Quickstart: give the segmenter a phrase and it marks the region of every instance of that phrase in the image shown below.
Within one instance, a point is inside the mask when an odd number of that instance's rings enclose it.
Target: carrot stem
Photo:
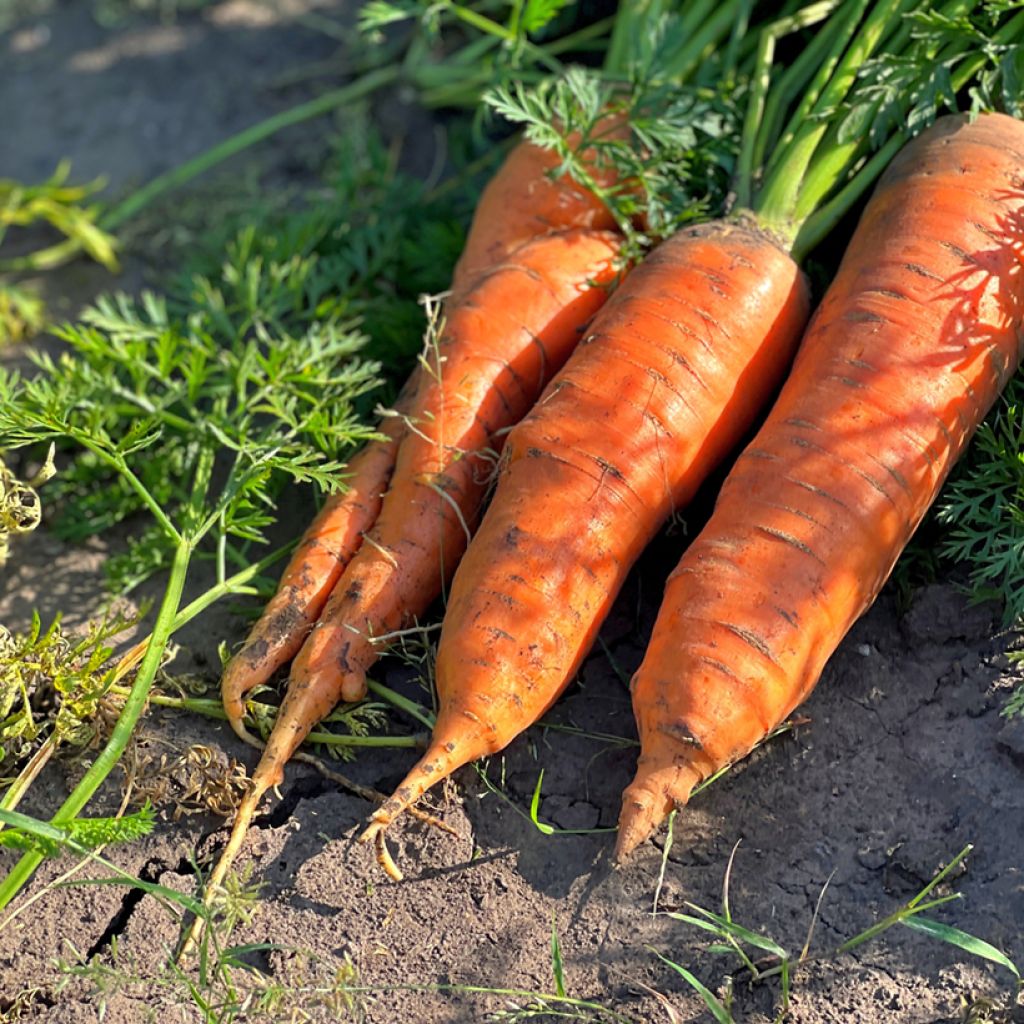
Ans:
[[[666,63],[665,77],[677,81],[684,81],[698,65],[706,50],[729,31],[738,15],[742,0],[728,0],[720,4],[706,4],[706,0],[693,4],[691,12],[696,14],[699,7],[703,11],[705,6],[710,6],[712,12],[702,19],[699,26],[684,46]]]
[[[845,16],[836,20],[834,30],[831,22],[820,35],[823,41],[822,52],[815,50],[815,65],[818,69],[803,92],[803,96],[784,127],[765,172],[766,178],[774,174],[777,168],[788,156],[799,128],[804,124],[836,69],[871,0],[853,0]],[[780,87],[772,92],[781,92],[784,84],[780,82]]]
[[[804,101],[813,103],[810,81],[820,75],[825,53],[836,48],[835,38],[845,32],[852,34],[856,22],[851,16],[844,19],[832,19],[819,31],[779,78],[777,86],[770,91],[766,101],[765,110],[754,147],[753,166],[768,170],[773,166],[782,147],[777,145],[781,126],[780,121],[796,96],[803,91]],[[825,8],[824,15],[831,13],[839,4],[833,0],[814,5],[801,12],[809,15],[817,7]],[[775,147],[772,157],[765,164],[765,154],[769,147]],[[794,31],[813,22],[808,22],[794,26]]]
[[[309,744],[339,747],[388,748],[416,748],[423,745],[424,736],[420,734],[400,735],[360,735],[344,734],[322,731],[311,731],[307,738]],[[179,697],[157,693],[150,696],[149,703],[155,706],[190,712],[221,721],[228,718],[219,699]],[[130,688],[119,686],[111,686],[108,692],[116,696],[128,696]],[[269,713],[277,710],[271,705],[259,705]],[[10,809],[5,802],[0,804],[0,809]]]
[[[776,36],[767,30],[760,33],[754,69],[751,78],[751,91],[741,135],[741,145],[734,181],[736,204],[740,209],[747,209],[752,205],[754,164],[753,159],[758,126],[763,116],[766,96],[771,78],[771,71],[774,55]]]
[[[367,680],[367,686],[368,690],[412,717],[428,728],[432,730],[435,724],[434,716],[424,708],[381,683],[371,680]]]
[[[853,84],[858,70],[874,51],[887,28],[909,5],[909,0],[881,0],[872,9],[842,56],[814,104],[799,123],[792,141],[775,169],[770,173],[758,198],[757,207],[762,222],[792,242],[800,226],[847,171],[861,140],[847,144],[819,147],[826,136],[834,132],[834,112],[846,98]]]
[[[734,83],[740,61],[741,45],[748,34],[750,17],[752,10],[752,0],[742,0],[739,10],[723,54],[721,74],[722,81]]]

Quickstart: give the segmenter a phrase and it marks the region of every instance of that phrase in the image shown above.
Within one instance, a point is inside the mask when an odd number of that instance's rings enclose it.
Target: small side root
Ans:
[[[383,828],[375,834],[376,858],[379,865],[392,880],[398,882],[402,881],[404,876],[392,857],[386,843],[386,832]]]
[[[205,885],[203,900],[203,906],[209,910],[229,870],[239,853],[253,821],[259,803],[266,791],[266,787],[250,788],[238,808],[229,839]],[[179,962],[194,954],[209,919],[207,915],[196,917],[188,931],[179,949],[175,959]]]
[[[387,795],[376,789],[355,782],[344,775],[330,768],[320,759],[313,755],[301,751],[293,755],[293,760],[300,760],[313,766],[324,776],[346,790],[372,803],[383,804],[389,799]],[[459,834],[454,828],[432,815],[415,807],[409,807],[406,812],[423,823],[458,838]],[[365,832],[359,841],[364,841]]]

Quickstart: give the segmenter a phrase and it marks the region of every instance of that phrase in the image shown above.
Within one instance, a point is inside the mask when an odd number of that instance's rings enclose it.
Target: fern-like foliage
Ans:
[[[600,73],[576,66],[531,88],[521,84],[492,90],[484,98],[490,109],[508,121],[522,126],[529,141],[555,152],[561,161],[554,174],[567,174],[601,198],[612,211],[622,231],[632,243],[631,256],[670,234],[684,223],[704,218],[722,207],[736,157],[738,110],[726,92],[702,87],[682,87],[661,81],[654,72],[659,51],[656,38],[648,55],[651,65],[634,64],[635,81],[630,85],[605,80]]]
[[[1019,624],[1024,618],[1024,383],[1018,379],[1012,383],[1000,405],[978,430],[968,456],[943,491],[937,509],[937,518],[949,528],[941,554],[967,565],[974,593],[978,599],[996,599],[1003,603],[1005,625]]]

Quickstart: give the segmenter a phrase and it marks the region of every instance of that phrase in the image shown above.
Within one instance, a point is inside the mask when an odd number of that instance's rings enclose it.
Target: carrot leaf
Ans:
[[[729,96],[712,89],[669,85],[654,78],[635,80],[629,94],[596,72],[574,67],[558,78],[545,80],[531,89],[521,84],[492,90],[483,97],[489,108],[511,123],[523,126],[528,140],[556,152],[562,162],[554,173],[569,175],[605,201],[626,236],[638,249],[666,236],[687,221],[705,218],[722,204],[736,157],[734,128],[739,116]],[[611,130],[616,119],[628,122],[628,134]],[[606,186],[601,182],[610,177],[621,184]],[[647,224],[643,231],[635,226],[642,217]]]
[[[974,598],[978,600],[998,600],[1003,604],[1005,625],[1012,625],[1024,619],[1024,454],[1024,412],[1021,380],[1013,380],[1001,401],[976,433],[967,457],[944,488],[937,505],[936,518],[949,529],[940,547],[941,554],[967,566]]]

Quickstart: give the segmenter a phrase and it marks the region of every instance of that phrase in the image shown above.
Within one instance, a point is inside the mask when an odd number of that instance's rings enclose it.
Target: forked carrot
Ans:
[[[346,565],[361,544],[363,535],[375,520],[394,467],[395,455],[406,425],[400,417],[385,418],[379,428],[384,438],[369,442],[349,463],[346,490],[330,496],[303,536],[283,574],[276,590],[242,647],[228,663],[221,681],[222,700],[229,724],[240,737],[250,743],[256,742],[244,725],[246,693],[265,682],[300,649]]]
[[[365,693],[365,668],[379,653],[373,638],[422,613],[440,591],[444,580],[467,543],[466,533],[493,467],[493,453],[502,429],[522,416],[575,345],[620,272],[616,262],[622,239],[614,233],[574,230],[540,237],[516,249],[513,260],[485,273],[450,312],[434,349],[424,356],[417,389],[410,398],[395,465],[394,482],[383,501],[378,518],[336,584],[330,604],[295,661],[285,697],[248,790],[236,813],[231,837],[206,885],[212,893],[236,856],[263,794],[282,781],[284,766],[315,724],[341,699],[356,699]]]
[[[800,350],[795,366],[770,416],[727,478],[712,516],[670,579],[647,654],[631,685],[642,745],[637,777],[624,794],[616,855],[621,861],[678,805],[685,804],[695,784],[743,755],[807,697],[843,636],[874,599],[956,459],[1021,360],[1024,329],[1024,123],[992,113],[971,124],[965,117],[945,117],[903,150],[878,185]]]
[[[224,708],[233,730],[247,742],[256,743],[243,724],[245,694],[265,682],[298,652],[349,561],[361,545],[364,534],[376,520],[392,474],[399,445],[408,432],[410,410],[423,401],[422,390],[431,386],[421,367],[414,372],[394,410],[400,415],[386,418],[380,424],[381,439],[367,444],[351,461],[344,491],[331,496],[308,528],[280,579],[276,593],[225,670],[221,685]],[[485,189],[468,234],[466,245],[454,272],[453,292],[463,296],[485,271],[504,261],[513,250],[536,236],[578,228],[613,228],[614,218],[596,198],[565,177],[554,179],[549,176],[559,161],[552,153],[524,141],[516,146]],[[447,305],[459,300],[454,294]]]

